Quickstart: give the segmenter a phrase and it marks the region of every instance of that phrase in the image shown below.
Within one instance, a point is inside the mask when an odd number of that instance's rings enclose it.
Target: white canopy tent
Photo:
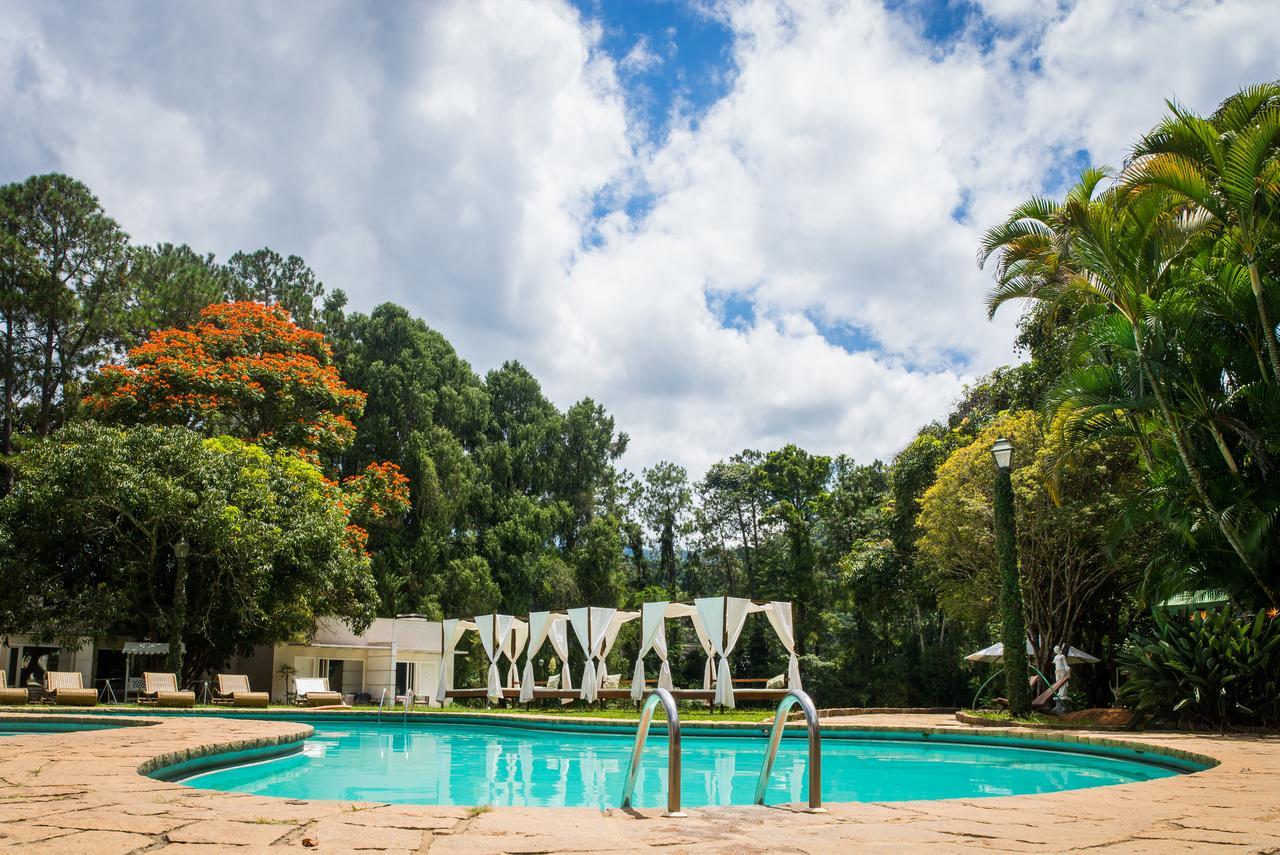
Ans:
[[[641,646],[633,674],[631,695],[638,700],[643,694],[644,673],[643,658],[652,649],[657,652],[662,662],[658,685],[669,689],[671,681],[666,649],[665,620],[670,617],[687,617],[691,619],[700,644],[707,656],[703,680],[703,690],[715,689],[713,703],[731,707],[735,705],[728,659],[742,631],[748,614],[764,612],[789,655],[788,672],[788,689],[802,688],[794,641],[794,625],[791,602],[777,601],[762,603],[742,598],[716,597],[695,599],[693,603],[665,602],[646,603],[642,608]],[[719,656],[718,670],[714,661]]]
[[[438,684],[434,699],[437,704],[443,705],[447,698],[447,693],[453,689],[454,665],[454,657],[457,645],[466,631],[471,630],[477,630],[476,624],[471,621],[460,619],[447,619],[441,623],[441,639],[442,657]]]
[[[641,644],[632,675],[631,697],[639,701],[643,696],[645,685],[644,657],[651,650],[657,653],[661,661],[660,669],[657,685],[670,691],[673,687],[669,663],[665,627],[666,617],[694,617],[697,611],[692,605],[675,602],[660,601],[643,604],[641,609],[642,621],[640,640]]]
[[[169,651],[169,644],[162,642],[133,641],[124,643],[122,647],[122,652],[125,656],[124,698],[127,703],[132,665],[134,656],[146,656],[167,655]]]
[[[626,611],[605,607],[585,607],[567,610],[568,618],[585,656],[585,662],[578,696],[589,703],[594,702],[606,676],[605,658],[615,642],[622,625],[639,617],[641,612]]]
[[[540,651],[546,640],[550,639],[553,649],[561,662],[561,689],[572,690],[571,674],[568,669],[568,614],[555,612],[532,612],[529,616],[528,629],[529,637],[523,676],[520,686],[520,702],[526,703],[534,699],[535,677],[533,667],[533,659]]]
[[[489,660],[486,697],[493,702],[501,701],[504,696],[499,664],[502,657],[506,656],[511,663],[508,673],[510,688],[514,688],[516,681],[516,669],[515,660],[521,652],[528,637],[528,623],[512,616],[494,613],[474,617],[472,626],[479,634],[484,651]]]

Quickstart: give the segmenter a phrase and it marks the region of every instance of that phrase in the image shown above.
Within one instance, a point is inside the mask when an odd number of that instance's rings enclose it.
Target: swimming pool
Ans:
[[[65,733],[69,732],[106,729],[118,727],[119,723],[107,722],[63,721],[20,721],[0,720],[0,737],[31,734],[36,733]]]
[[[280,797],[445,805],[588,806],[602,809],[618,806],[633,736],[624,730],[605,732],[442,721],[406,724],[314,722],[315,732],[298,751],[268,760],[209,771],[180,780],[191,787]],[[823,735],[823,797],[825,801],[890,801],[1030,794],[1152,780],[1203,768],[1169,758],[1141,758],[1133,752],[974,737],[928,737],[918,734],[843,732]],[[743,730],[727,735],[707,735],[686,728],[682,753],[684,806],[751,804],[767,741],[762,733]],[[806,801],[806,740],[789,736],[782,744],[765,798],[770,804]],[[635,803],[640,808],[665,806],[667,768],[665,735],[652,733],[636,786]]]

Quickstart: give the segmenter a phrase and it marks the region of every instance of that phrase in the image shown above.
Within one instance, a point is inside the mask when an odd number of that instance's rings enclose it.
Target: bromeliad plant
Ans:
[[[1240,724],[1273,725],[1280,723],[1280,613],[1275,608],[1260,612],[1252,619],[1233,616],[1228,610],[1192,615],[1190,619],[1161,618],[1154,638],[1136,638],[1120,658],[1120,667],[1130,675],[1118,693],[1120,703],[1134,710],[1139,721],[1167,720],[1189,725],[1221,727]]]

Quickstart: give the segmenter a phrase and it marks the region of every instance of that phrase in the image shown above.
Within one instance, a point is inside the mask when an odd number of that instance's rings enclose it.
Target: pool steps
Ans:
[[[681,808],[681,731],[678,708],[672,694],[659,686],[649,693],[644,702],[627,769],[621,803],[622,809],[630,809],[644,748],[656,707],[660,704],[664,707],[667,717],[668,749],[667,806],[664,817],[686,817]],[[819,717],[812,700],[804,691],[796,689],[787,693],[779,703],[769,737],[769,743],[762,764],[754,800],[756,805],[764,805],[768,783],[790,711],[797,706],[801,708],[808,732],[808,761],[806,768],[809,797],[807,813],[826,813],[821,803],[821,749]]]

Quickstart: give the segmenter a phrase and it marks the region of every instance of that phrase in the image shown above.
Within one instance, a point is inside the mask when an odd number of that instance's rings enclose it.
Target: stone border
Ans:
[[[287,746],[297,745],[299,751],[304,740],[315,734],[312,725],[301,725],[298,732],[225,742],[218,742],[169,752],[149,758],[138,765],[137,770],[140,775],[151,777],[165,769],[225,754],[254,753]],[[211,763],[205,772],[217,768],[219,764]]]
[[[1077,730],[1119,732],[1132,729],[1124,725],[1107,725],[1045,722],[1020,722],[1015,725],[1023,728],[1062,731],[1068,731]],[[981,727],[1009,727],[1013,723],[973,715],[963,710],[957,710],[954,714],[957,721],[969,725]]]

